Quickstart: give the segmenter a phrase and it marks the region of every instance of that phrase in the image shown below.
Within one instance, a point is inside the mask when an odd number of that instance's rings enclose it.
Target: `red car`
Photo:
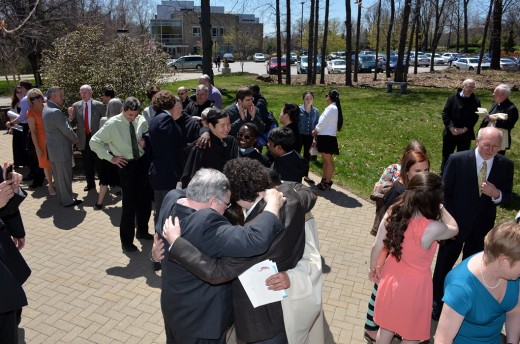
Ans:
[[[277,74],[277,71],[280,66],[280,65],[277,61],[277,57],[273,57],[268,60],[267,65],[267,73],[271,75],[273,74]],[[283,57],[281,60],[281,67],[282,73],[286,73],[287,66],[285,57],[284,59]]]

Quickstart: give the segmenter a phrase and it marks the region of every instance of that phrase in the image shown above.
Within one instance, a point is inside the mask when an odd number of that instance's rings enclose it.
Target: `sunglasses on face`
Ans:
[[[28,98],[32,101],[36,101],[35,100],[41,99],[41,96],[39,95],[36,96]]]
[[[245,140],[249,140],[253,138],[254,137],[252,137],[248,135],[244,135],[244,134],[239,132],[238,134],[237,132],[237,138],[244,138]]]
[[[185,94],[186,93],[179,92],[178,95],[181,96]]]

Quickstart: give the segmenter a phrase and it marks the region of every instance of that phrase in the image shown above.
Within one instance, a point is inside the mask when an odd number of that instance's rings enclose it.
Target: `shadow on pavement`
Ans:
[[[357,208],[363,205],[357,200],[347,195],[343,190],[339,191],[335,189],[330,189],[322,191],[315,186],[312,186],[312,189],[316,192],[318,196],[324,198],[328,200],[332,203],[342,207],[349,208]]]
[[[106,271],[108,275],[116,276],[128,279],[135,279],[141,277],[145,277],[147,285],[153,288],[161,288],[161,278],[154,270],[153,264],[150,260],[148,255],[152,248],[153,241],[149,241],[141,240],[142,246],[141,251],[125,253],[129,258],[128,266],[119,266],[108,268]]]

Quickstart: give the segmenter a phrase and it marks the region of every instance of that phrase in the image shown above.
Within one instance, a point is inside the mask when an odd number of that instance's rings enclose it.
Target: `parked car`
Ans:
[[[266,60],[266,58],[264,54],[262,53],[255,53],[255,54],[253,58],[254,62],[265,62]]]
[[[450,65],[459,58],[459,54],[457,53],[451,53],[447,52],[449,53],[444,53],[442,56],[446,64],[448,64],[449,62]]]
[[[346,70],[346,61],[342,59],[335,59],[328,62],[327,67],[328,74],[341,73],[345,74]]]
[[[277,58],[278,57],[273,57],[268,60],[267,65],[267,73],[270,74],[277,74],[278,68],[281,68],[282,73],[286,73],[287,65],[285,57],[281,59],[281,63],[278,63]]]
[[[512,59],[506,58],[500,58],[500,69],[503,70],[511,70],[515,71],[518,70],[518,67],[516,63]]]
[[[417,66],[419,67],[423,66],[427,67],[429,66],[431,62],[430,58],[429,58],[425,55],[418,54],[417,57]],[[409,61],[409,65],[412,66],[415,64],[415,54],[411,53],[410,56]]]
[[[346,59],[346,52],[344,51],[334,51],[329,54],[327,58],[330,62],[330,60],[339,59]]]
[[[307,74],[308,70],[308,56],[300,56],[298,61],[296,64],[297,70],[297,74]],[[321,64],[322,62],[321,55],[318,55],[318,57],[315,57],[315,61],[314,68],[318,69],[317,70],[317,74],[321,72]]]
[[[170,62],[169,66],[174,68],[175,70],[182,69],[180,70],[187,69],[193,69],[202,70],[202,56],[200,55],[189,55],[185,56],[182,56],[177,59]]]
[[[376,67],[376,62],[375,55],[359,55],[358,58],[358,73],[368,72],[369,73],[375,69]],[[380,60],[377,63],[377,71],[380,72],[383,70],[383,64]],[[353,56],[352,59],[352,69],[354,72],[355,66],[355,56]]]
[[[296,53],[290,53],[290,62],[291,64],[295,64],[297,61],[297,57]]]
[[[439,54],[435,54],[434,57],[434,65],[442,65],[446,64],[446,63],[443,57]],[[423,55],[426,55],[430,60],[431,63],[431,58],[432,54],[431,53],[427,53]]]
[[[459,58],[457,61],[453,62],[453,66],[454,66],[459,69],[465,70],[469,70],[471,71],[477,69],[478,63],[479,62],[478,58]],[[481,69],[489,69],[490,67],[490,63],[486,62],[482,62],[481,65]]]
[[[226,58],[228,62],[229,63],[233,63],[235,61],[234,56],[232,53],[226,53],[223,55],[223,59]]]

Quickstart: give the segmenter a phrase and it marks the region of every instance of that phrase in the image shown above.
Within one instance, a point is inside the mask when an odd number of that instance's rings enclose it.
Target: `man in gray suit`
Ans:
[[[105,106],[102,102],[92,99],[92,89],[90,85],[84,85],[80,87],[80,92],[81,100],[72,105],[73,109],[74,109],[73,116],[77,129],[78,142],[77,147],[82,153],[83,168],[87,182],[87,186],[84,188],[84,192],[95,188],[95,169],[100,167],[101,162],[97,156],[90,148],[89,143],[92,136],[99,130],[100,120],[105,114],[106,111]]]
[[[61,204],[66,207],[70,207],[81,204],[83,202],[72,197],[72,145],[78,142],[78,138],[69,125],[66,116],[60,109],[64,102],[64,93],[62,88],[53,86],[47,90],[47,102],[43,110],[43,118],[46,136],[46,143],[49,160],[51,161],[53,173],[55,180],[58,194]]]

